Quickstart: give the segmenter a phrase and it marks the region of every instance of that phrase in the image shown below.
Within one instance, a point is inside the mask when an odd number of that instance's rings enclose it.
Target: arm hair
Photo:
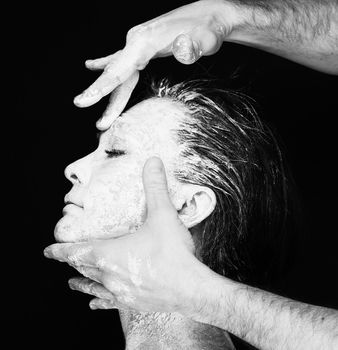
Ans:
[[[221,0],[225,7],[222,12],[223,20],[226,24],[229,5],[237,13],[236,17],[240,18],[229,35],[225,39],[225,41],[235,42],[267,51],[321,71],[332,74],[338,74],[338,0]]]
[[[202,298],[195,297],[194,305],[197,312],[192,317],[198,321],[208,323],[226,330],[262,350],[316,350],[320,349],[333,350],[338,348],[338,311],[333,309],[300,302],[280,296],[230,280],[213,272],[209,272],[209,277],[204,277],[203,287]]]

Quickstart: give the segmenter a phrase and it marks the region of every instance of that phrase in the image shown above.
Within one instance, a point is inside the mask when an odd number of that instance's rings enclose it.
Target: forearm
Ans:
[[[271,349],[275,350],[282,349],[304,349],[308,350],[315,349],[338,349],[338,311],[332,309],[306,304],[282,297],[232,281],[209,271],[209,277],[204,276],[203,298],[195,296],[194,306],[197,311],[192,318],[224,329],[246,341],[260,349]]]
[[[233,350],[235,349],[227,332],[214,326],[196,322],[177,313],[144,313],[133,311],[120,311],[120,317],[126,341],[126,350],[156,349],[179,349],[183,350],[186,349]]]
[[[334,0],[223,0],[219,5],[224,7],[220,13],[224,24],[228,19],[229,13],[232,18],[236,18],[231,33],[225,36],[225,41],[234,42],[258,48],[292,60],[315,69],[332,74],[338,74],[338,1]]]

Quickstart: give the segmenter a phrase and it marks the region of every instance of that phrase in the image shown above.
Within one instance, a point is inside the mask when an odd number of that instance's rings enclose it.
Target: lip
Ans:
[[[83,208],[83,203],[81,199],[78,194],[74,193],[71,193],[74,191],[71,191],[65,195],[64,200],[65,205],[72,204],[73,204],[81,208]]]
[[[71,202],[66,202],[66,204],[62,211],[64,215],[67,214],[74,214],[81,213],[83,209],[83,207],[81,207]]]

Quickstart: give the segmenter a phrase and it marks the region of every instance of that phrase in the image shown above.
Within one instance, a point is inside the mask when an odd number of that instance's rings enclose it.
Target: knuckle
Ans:
[[[161,179],[159,179],[154,173],[154,177],[151,179],[149,181],[147,185],[148,190],[154,193],[168,193],[168,191],[166,183]]]
[[[119,85],[122,83],[122,80],[120,75],[115,65],[116,64],[110,63],[112,64],[108,64],[104,69],[102,76],[105,76],[110,79],[110,82],[113,82]]]
[[[73,254],[68,254],[67,257],[67,259],[72,266],[78,266],[79,264],[77,257]]]
[[[114,72],[115,69],[116,71],[116,69],[113,64],[109,63],[111,64],[107,64],[107,65],[104,69],[104,73],[105,73],[109,74]]]
[[[109,301],[103,300],[99,303],[99,307],[102,309],[111,309],[115,306]]]
[[[135,26],[128,30],[126,38],[127,40],[128,41],[135,38],[136,37],[138,38],[143,35],[149,31],[149,26],[148,26],[144,24],[140,24],[140,25]]]
[[[90,294],[95,295],[96,287],[96,282],[92,281],[90,281],[89,283],[88,281],[87,288],[88,294]]]
[[[136,62],[135,64],[135,68],[140,71],[142,70],[148,65],[149,61],[150,60],[146,60],[144,61]]]
[[[87,293],[85,292],[87,292],[86,288],[86,284],[81,281],[80,281],[75,284],[74,285],[74,289],[79,291]]]

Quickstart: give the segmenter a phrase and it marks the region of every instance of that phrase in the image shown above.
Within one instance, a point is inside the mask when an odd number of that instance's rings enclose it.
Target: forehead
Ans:
[[[174,142],[175,137],[175,132],[186,115],[186,110],[184,106],[169,99],[163,98],[152,98],[137,104],[121,115],[114,123],[111,127],[103,136],[104,140],[115,139],[136,145],[141,146],[161,144]]]

